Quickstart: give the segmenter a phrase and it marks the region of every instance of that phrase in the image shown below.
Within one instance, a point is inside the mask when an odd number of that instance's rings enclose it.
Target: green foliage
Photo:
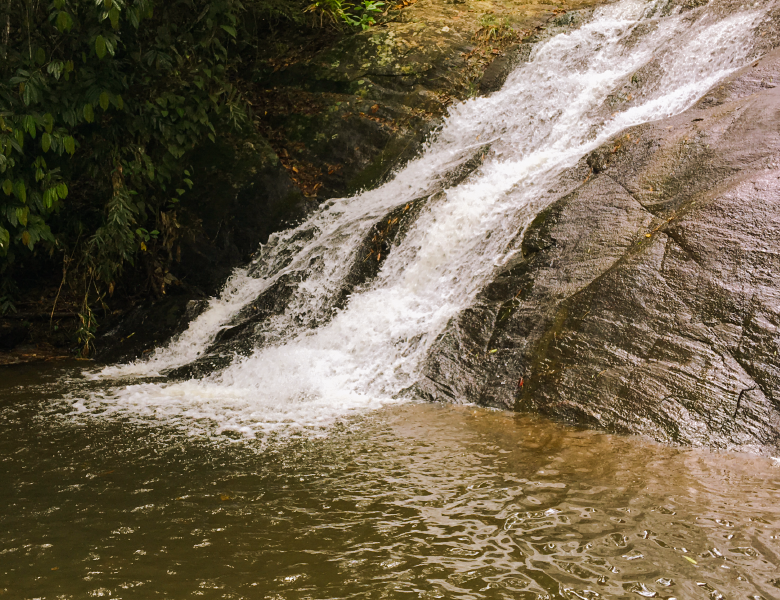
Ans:
[[[14,303],[14,299],[18,294],[18,289],[13,280],[7,277],[0,278],[0,316],[18,312]],[[2,270],[0,270],[0,274],[2,274]]]
[[[4,315],[9,313],[13,313],[18,312],[12,300],[9,296],[3,295],[0,298],[0,315]]]
[[[351,25],[361,27],[362,30],[366,30],[376,23],[375,17],[382,13],[382,7],[386,3],[379,1],[367,0],[363,0],[362,4],[357,6],[358,16],[345,15],[345,21]]]
[[[245,117],[242,102],[229,77],[229,48],[235,41],[242,4],[237,0],[69,0],[54,0],[48,3],[25,0],[5,4],[0,15],[3,32],[0,39],[0,261],[12,262],[19,252],[33,252],[40,243],[53,247],[57,242],[50,226],[52,216],[63,209],[70,194],[77,194],[79,204],[89,203],[102,217],[87,227],[85,262],[99,281],[111,283],[126,262],[131,264],[143,241],[135,232],[139,225],[156,222],[160,212],[177,203],[188,179],[184,173],[186,153],[204,140],[239,127]]]
[[[295,24],[301,24],[305,22],[305,17],[302,4],[297,0],[245,0],[245,6],[248,18],[243,21],[245,25],[249,17],[254,21],[263,21],[276,23],[283,22]],[[239,41],[243,36],[239,28]],[[251,41],[247,40],[250,45]]]
[[[515,39],[517,34],[511,26],[509,20],[505,18],[499,21],[496,15],[492,13],[485,13],[479,19],[480,28],[473,37],[480,42],[501,41],[509,41]]]
[[[325,22],[338,27],[342,23],[348,23],[350,18],[347,12],[353,5],[342,0],[314,0],[303,12],[311,13],[318,17],[320,26],[323,26]]]
[[[94,348],[94,340],[98,327],[98,323],[92,310],[86,301],[83,306],[82,311],[78,314],[79,320],[79,325],[76,333],[78,344],[78,356],[83,358],[90,357]]]
[[[51,252],[77,246],[76,260],[86,300],[102,286],[113,291],[115,279],[159,238],[158,227],[166,212],[174,211],[192,182],[186,168],[188,152],[209,138],[239,130],[246,119],[244,104],[230,77],[237,59],[230,52],[242,35],[240,15],[246,10],[239,0],[19,0],[0,4],[0,273],[8,273],[10,265],[43,249]],[[85,303],[81,351],[88,353],[95,319]],[[255,13],[281,14],[280,5],[254,0]],[[3,293],[2,310],[9,310],[9,296]]]
[[[12,271],[28,261],[61,253],[68,263],[68,284],[83,294],[81,346],[85,356],[91,348],[89,333],[97,323],[89,307],[112,293],[125,272],[142,273],[154,293],[165,293],[164,277],[181,234],[176,215],[194,185],[187,167],[192,149],[227,134],[238,141],[251,120],[240,90],[242,60],[258,56],[265,33],[284,20],[296,28],[305,21],[303,0],[0,0],[0,283],[11,280]],[[345,12],[353,6],[338,0],[318,0],[315,11],[344,23],[368,28],[383,2],[365,1],[357,10],[359,18]],[[0,311],[12,310],[13,294],[0,289]]]
[[[337,26],[344,24],[355,27],[359,27],[364,31],[376,23],[375,17],[382,13],[384,2],[371,0],[363,0],[361,4],[356,5],[340,0],[316,0],[306,8],[305,12],[312,13],[319,17],[320,27],[326,22],[332,25]],[[351,8],[355,10],[357,14],[350,12]]]

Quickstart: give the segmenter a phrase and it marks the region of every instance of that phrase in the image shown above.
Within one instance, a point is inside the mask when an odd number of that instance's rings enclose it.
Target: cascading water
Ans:
[[[197,359],[242,309],[286,275],[298,283],[284,313],[270,318],[257,330],[258,346],[249,356],[236,356],[229,366],[203,379],[174,383],[143,383],[73,402],[81,412],[158,418],[205,434],[234,430],[249,436],[326,425],[356,411],[395,402],[414,381],[433,342],[452,317],[468,306],[492,272],[513,254],[512,239],[550,199],[546,191],[560,174],[588,152],[627,127],[682,112],[718,81],[753,58],[752,33],[766,15],[767,6],[735,7],[724,17],[715,6],[684,11],[660,1],[624,0],[597,10],[588,24],[545,41],[510,77],[500,92],[457,105],[425,152],[378,189],[330,202],[301,226],[273,237],[250,266],[235,272],[222,292],[181,336],[146,360],[103,369],[96,378],[150,377]],[[430,199],[401,242],[391,251],[375,280],[353,291],[347,306],[333,314],[332,301],[346,275],[358,247],[372,226],[394,209],[426,196]],[[609,101],[637,70],[654,70],[639,99],[616,113]],[[489,144],[480,166],[464,181],[440,192],[442,175]]]

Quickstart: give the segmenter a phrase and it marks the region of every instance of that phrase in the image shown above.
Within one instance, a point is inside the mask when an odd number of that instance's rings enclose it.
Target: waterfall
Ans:
[[[552,192],[560,175],[593,149],[627,127],[670,116],[686,109],[721,79],[755,57],[752,48],[753,32],[766,16],[767,7],[757,4],[724,11],[710,5],[684,11],[665,1],[623,0],[596,10],[587,24],[536,45],[528,62],[517,67],[499,92],[457,104],[421,155],[379,188],[328,202],[299,227],[272,236],[250,265],[234,272],[224,289],[182,334],[144,360],[106,368],[91,377],[111,382],[112,390],[72,401],[78,411],[162,420],[208,436],[231,430],[250,437],[300,430],[318,430],[353,413],[404,400],[433,343],[452,318],[469,306],[490,275],[516,252],[517,235],[545,205],[556,198]],[[230,364],[203,378],[177,382],[131,382],[128,378],[159,376],[202,357],[219,334],[261,295],[274,286],[292,286],[285,310],[254,326],[255,347],[249,354],[224,357]],[[351,289],[347,302],[333,304],[355,260],[358,249],[371,228],[393,211],[413,205],[422,207],[400,242],[390,251],[376,277]],[[463,181],[452,183],[444,175],[476,156],[478,167]],[[634,99],[620,96],[638,72],[645,80]]]

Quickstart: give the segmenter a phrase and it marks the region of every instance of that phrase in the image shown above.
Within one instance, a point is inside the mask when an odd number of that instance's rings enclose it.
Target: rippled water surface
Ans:
[[[303,434],[276,441],[195,437],[156,424],[95,418],[75,419],[55,399],[57,371],[19,367],[0,371],[0,597],[17,598],[495,598],[780,598],[780,470],[771,459],[673,448],[556,425],[537,418],[466,407],[414,404],[385,408],[328,430],[326,435]]]

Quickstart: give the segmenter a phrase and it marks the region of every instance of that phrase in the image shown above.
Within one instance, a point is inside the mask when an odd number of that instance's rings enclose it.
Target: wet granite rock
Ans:
[[[178,280],[196,288],[205,296],[215,294],[235,267],[248,261],[256,251],[259,244],[267,242],[270,234],[290,226],[301,220],[317,204],[306,200],[282,166],[279,158],[264,138],[258,135],[251,141],[247,141],[239,148],[227,140],[221,140],[198,149],[191,159],[195,186],[180,211],[180,224],[187,233],[181,239],[178,259],[174,264],[173,271]]]
[[[503,85],[508,77],[515,68],[522,63],[528,61],[532,48],[532,44],[517,44],[510,47],[494,60],[486,69],[479,83],[480,90],[483,94],[498,91]]]
[[[127,361],[143,356],[184,328],[197,313],[193,307],[202,305],[204,298],[216,294],[234,268],[247,262],[257,250],[259,244],[267,242],[270,234],[295,224],[316,207],[316,203],[306,199],[290,178],[273,149],[262,136],[256,135],[239,147],[226,138],[199,148],[191,155],[193,187],[177,212],[175,255],[170,265],[170,280],[165,294],[160,297],[151,296],[101,319],[99,334],[95,345],[98,359],[105,362]]]
[[[545,414],[558,419],[617,432],[647,435],[661,441],[724,448],[747,448],[776,452],[780,444],[780,178],[780,51],[775,51],[734,74],[682,115],[635,127],[595,151],[564,177],[579,182],[535,218],[522,239],[522,252],[483,289],[474,305],[451,323],[432,353],[418,391],[430,399],[466,402]]]
[[[185,319],[188,304],[192,301],[188,294],[169,294],[158,300],[150,299],[118,315],[112,315],[101,323],[103,329],[96,341],[97,357],[102,363],[125,362],[146,356],[180,329]]]

